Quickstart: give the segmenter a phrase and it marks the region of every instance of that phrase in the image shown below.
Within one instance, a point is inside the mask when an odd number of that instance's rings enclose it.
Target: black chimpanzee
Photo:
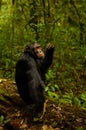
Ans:
[[[48,45],[47,43],[46,51],[45,55],[44,53],[40,45],[41,44],[36,43],[32,43],[26,46],[24,51],[21,55],[18,61],[17,62],[16,67],[15,78],[16,84],[18,88],[18,92],[19,92],[21,98],[28,104],[35,104],[36,109],[40,109],[37,111],[42,111],[43,109],[44,102],[45,100],[44,95],[43,91],[44,93],[44,88],[45,74],[47,71],[52,62],[54,49],[54,45],[50,43]]]

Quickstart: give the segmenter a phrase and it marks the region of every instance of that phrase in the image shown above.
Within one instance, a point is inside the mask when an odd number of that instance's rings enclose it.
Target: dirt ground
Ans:
[[[86,130],[86,111],[82,110],[78,107],[76,106],[72,106],[68,104],[66,105],[59,104],[50,100],[51,99],[47,99],[45,103],[46,108],[45,111],[44,116],[43,113],[39,113],[39,114],[34,111],[34,107],[32,106],[28,106],[23,102],[19,96],[18,92],[17,91],[15,83],[11,81],[4,79],[0,79],[0,130]],[[42,116],[43,114],[43,118]]]

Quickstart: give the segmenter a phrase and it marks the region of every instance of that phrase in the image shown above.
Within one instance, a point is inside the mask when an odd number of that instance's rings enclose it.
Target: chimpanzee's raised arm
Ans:
[[[54,50],[54,45],[50,43],[48,44],[47,45],[45,54],[44,63],[43,61],[42,71],[44,71],[46,73],[52,63]]]

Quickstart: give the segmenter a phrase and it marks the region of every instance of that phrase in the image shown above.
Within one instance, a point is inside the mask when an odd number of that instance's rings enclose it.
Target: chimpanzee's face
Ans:
[[[37,57],[38,58],[42,58],[42,60],[45,56],[44,52],[43,52],[42,48],[39,44],[35,43],[34,46],[34,52]]]

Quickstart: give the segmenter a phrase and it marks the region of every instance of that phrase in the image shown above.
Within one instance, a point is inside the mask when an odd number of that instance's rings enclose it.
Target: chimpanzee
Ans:
[[[18,90],[19,93],[21,98],[28,104],[35,104],[35,108],[39,111],[41,111],[43,110],[44,100],[45,102],[44,93],[44,86],[45,78],[45,74],[50,66],[52,62],[53,59],[54,45],[50,43],[47,44],[45,55],[44,53],[41,46],[39,45],[41,44],[36,43],[32,43],[30,44],[25,47],[24,51],[21,55],[18,61],[17,62],[16,66],[15,79]]]

